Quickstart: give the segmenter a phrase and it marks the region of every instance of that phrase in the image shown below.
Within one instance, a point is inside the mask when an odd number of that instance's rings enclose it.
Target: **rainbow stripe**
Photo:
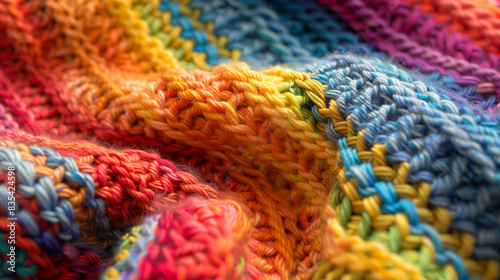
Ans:
[[[124,0],[12,0],[0,2],[0,240],[0,279],[401,279],[500,280],[500,195],[499,56],[496,38],[499,7],[495,1],[359,0],[272,0],[268,1]]]

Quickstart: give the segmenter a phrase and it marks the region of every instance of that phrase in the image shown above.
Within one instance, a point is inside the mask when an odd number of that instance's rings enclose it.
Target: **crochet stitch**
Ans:
[[[494,28],[499,9],[493,1],[460,0],[456,1],[352,0],[285,1],[113,0],[9,0],[0,2],[0,240],[0,279],[451,279],[500,279],[500,129],[498,117],[500,78]]]

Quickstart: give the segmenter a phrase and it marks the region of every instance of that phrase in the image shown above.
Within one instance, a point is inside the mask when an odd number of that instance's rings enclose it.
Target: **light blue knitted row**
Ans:
[[[190,8],[202,10],[197,20],[214,23],[215,35],[219,36],[223,35],[228,38],[227,49],[238,49],[242,51],[241,60],[256,66],[289,63],[292,68],[296,68],[293,64],[314,62],[316,57],[321,57],[326,54],[337,51],[348,52],[384,58],[383,54],[379,52],[373,52],[373,46],[362,42],[362,37],[348,28],[348,24],[335,13],[313,1],[301,0],[286,1],[282,0],[256,0],[244,1],[220,0],[212,1],[194,0],[189,3]],[[207,53],[207,63],[211,65],[227,62],[226,58],[219,57],[215,46],[208,43],[205,31],[194,29],[190,18],[182,15],[179,4],[170,0],[163,0],[159,7],[159,11],[169,11],[172,16],[170,24],[179,26],[183,29],[181,36],[185,38],[194,39],[196,43],[194,50]],[[491,106],[496,98],[473,94],[476,86],[470,85],[457,85],[454,78],[450,76],[443,76],[436,72],[424,74],[412,73],[429,82],[439,84],[447,91],[449,96],[460,96],[466,98],[460,101],[462,106],[468,106],[477,113],[484,113],[483,109]]]
[[[429,206],[443,206],[448,208],[452,217],[451,230],[465,231],[473,234],[477,242],[474,248],[474,259],[491,258],[500,260],[500,220],[497,215],[500,211],[500,148],[499,125],[488,116],[474,114],[469,108],[458,106],[445,95],[437,93],[436,89],[417,80],[403,70],[379,60],[341,55],[334,55],[306,69],[318,74],[312,77],[328,87],[325,91],[326,100],[335,99],[345,120],[349,115],[357,132],[364,130],[364,138],[369,148],[376,144],[384,144],[389,152],[386,157],[389,166],[394,166],[402,162],[408,162],[410,166],[409,183],[427,182],[433,186]],[[361,162],[357,156],[357,150],[348,147],[344,137],[335,132],[332,122],[318,113],[318,107],[314,105],[312,111],[316,120],[326,123],[327,136],[340,144],[343,163],[347,168],[347,176],[357,179],[359,192],[363,197],[379,194],[383,200],[382,209],[384,213],[404,212],[410,221],[412,234],[425,234],[432,240],[436,250],[438,264],[453,263],[461,279],[469,279],[462,259],[458,254],[445,250],[436,230],[430,226],[420,223],[415,205],[407,200],[397,198],[392,182],[379,181],[375,178],[371,164]]]
[[[278,14],[282,23],[286,26],[290,33],[294,35],[311,54],[319,58],[331,53],[339,51],[342,53],[350,52],[358,55],[364,55],[383,59],[386,56],[380,52],[374,51],[374,43],[367,43],[359,33],[349,28],[349,23],[340,18],[337,13],[327,8],[312,1],[304,0],[253,0],[245,2],[246,5],[251,6],[266,5]],[[479,113],[483,113],[481,109],[488,108],[495,100],[494,98],[481,96],[482,95],[474,96],[475,86],[471,85],[457,85],[453,76],[442,76],[437,72],[424,74],[418,73],[412,73],[412,75],[421,77],[427,81],[437,84],[441,84],[451,95],[468,97],[468,101],[462,102],[464,106],[470,106],[470,102],[478,104],[481,108],[473,108]]]
[[[194,0],[189,3],[190,8],[202,10],[198,20],[205,22],[213,22],[216,36],[224,35],[228,38],[227,49],[238,49],[242,51],[241,60],[249,63],[254,66],[261,66],[288,63],[293,68],[293,64],[302,63],[312,63],[319,57],[337,51],[358,53],[383,58],[383,53],[372,52],[373,46],[360,42],[360,36],[349,30],[346,22],[341,20],[335,13],[313,1],[299,0],[288,1],[280,0],[250,0],[245,2],[229,0],[220,0],[212,1]],[[163,0],[159,7],[159,11],[169,11],[172,16],[170,24],[180,26],[183,31],[180,35],[185,38],[194,39],[196,43],[194,51],[207,53],[207,64],[216,65],[228,60],[218,56],[217,49],[214,45],[208,43],[205,31],[194,29],[190,18],[182,15],[179,4],[170,0]],[[424,74],[425,80],[442,84],[448,91],[453,91],[455,95],[470,97],[471,101],[479,105],[479,110],[490,106],[494,99],[472,94],[476,87],[468,85],[457,86],[453,77],[439,75],[439,73]]]
[[[99,198],[96,198],[95,187],[94,181],[91,175],[80,171],[72,157],[62,157],[59,153],[48,148],[33,146],[29,147],[29,149],[34,156],[46,156],[47,160],[45,166],[51,168],[56,168],[62,164],[65,168],[64,178],[71,184],[76,184],[85,187],[86,193],[86,204],[91,208],[95,209],[94,220],[97,230],[97,235],[105,239],[112,240],[117,240],[121,236],[119,232],[115,230],[111,230],[105,210],[105,204],[103,200]]]
[[[336,51],[345,52],[352,52],[360,54],[370,54],[382,58],[382,53],[374,53],[374,44],[364,42],[363,38],[350,29],[348,23],[344,21],[334,12],[321,6],[313,1],[303,0],[253,0],[251,5],[266,5],[278,14],[282,23],[287,27],[288,31],[296,37],[304,47],[314,56],[321,58],[326,55]]]
[[[193,50],[197,52],[203,52],[207,54],[207,58],[206,62],[210,65],[216,65],[220,63],[227,62],[228,60],[227,58],[223,58],[218,55],[218,51],[216,46],[212,44],[208,43],[206,32],[202,30],[198,30],[193,27],[192,23],[190,18],[182,15],[181,12],[180,5],[174,1],[166,0],[162,0],[159,6],[159,10],[165,12],[170,12],[171,16],[170,25],[176,26],[180,26],[182,29],[181,37],[189,39],[193,39],[196,43]]]
[[[443,83],[446,84],[448,88],[458,92],[456,94],[462,96],[466,96],[469,101],[481,109],[486,109],[490,107],[495,103],[496,95],[489,95],[485,96],[481,94],[474,94],[476,85],[481,81],[478,77],[470,76],[464,76],[453,78],[454,74],[458,74],[455,70],[451,69],[446,70],[441,67],[429,62],[436,59],[436,57],[443,57],[439,51],[429,48],[425,48],[428,53],[427,58],[415,58],[406,52],[398,51],[389,44],[386,44],[379,40],[377,44],[377,49],[388,55],[388,57],[397,57],[400,61],[410,65],[405,67],[417,68],[422,67],[426,70],[425,81],[437,81],[436,78],[443,77],[438,79]],[[364,9],[359,12],[365,14],[366,18],[362,17],[349,22],[359,28],[359,25],[366,27],[365,21],[373,21],[372,23],[377,26],[381,23],[373,19],[373,15],[369,9]],[[355,31],[371,42],[374,42],[374,34]],[[349,9],[358,11],[362,6],[357,2]],[[329,6],[320,5],[323,9],[328,10],[335,9]],[[417,46],[418,44],[410,40],[406,43],[410,42],[413,47]],[[370,4],[377,5],[378,1],[369,1]],[[404,34],[395,34],[395,35],[404,37]],[[484,69],[484,74],[487,74],[488,70]],[[345,4],[353,2],[354,1],[346,1]],[[389,33],[393,33],[392,31],[385,31]],[[308,0],[299,0],[303,2]],[[385,30],[384,27],[379,30]]]
[[[270,9],[262,5],[251,6],[252,1],[216,0],[212,1],[194,0],[190,2],[189,7],[195,9],[201,9],[201,13],[198,19],[202,22],[214,22],[214,31],[216,36],[225,36],[228,38],[227,49],[238,49],[242,51],[242,56],[240,60],[245,61],[258,66],[282,63],[312,62],[314,59],[308,51],[302,47],[300,41],[290,34],[285,26],[281,23],[278,15]]]
[[[39,225],[28,210],[21,208],[16,202],[15,219],[23,228],[25,233],[43,250],[50,256],[55,258],[64,257],[61,243],[73,242],[80,239],[79,227],[72,204],[66,199],[58,199],[57,194],[58,190],[53,184],[51,179],[45,176],[38,178],[35,167],[33,163],[22,159],[19,150],[4,148],[0,150],[0,169],[7,173],[10,166],[15,167],[15,175],[17,184],[15,193],[29,199],[35,199],[40,208],[38,215],[47,222],[54,225],[59,224],[59,233],[55,236],[49,232],[42,230]],[[63,157],[57,152],[50,149],[32,146],[28,148],[34,156],[42,155],[47,157],[45,166],[53,169],[64,165],[65,171],[61,181],[74,185],[85,186],[86,192],[86,202],[88,206],[95,209],[94,219],[97,229],[97,234],[106,239],[118,239],[119,233],[110,230],[109,222],[105,214],[104,201],[95,197],[95,188],[93,178],[88,174],[80,172],[73,158]],[[22,258],[16,258],[19,265],[16,272],[19,276],[26,277],[34,274],[37,270],[33,266],[25,267]],[[0,186],[0,204],[6,214],[8,212],[8,188],[3,182]]]

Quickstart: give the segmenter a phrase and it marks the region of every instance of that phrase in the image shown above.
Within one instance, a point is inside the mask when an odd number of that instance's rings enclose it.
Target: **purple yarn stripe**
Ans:
[[[478,65],[484,68],[498,69],[500,65],[500,57],[496,54],[486,52],[481,48],[475,45],[473,41],[464,37],[458,32],[454,32],[449,29],[447,25],[435,22],[432,15],[421,12],[419,8],[400,0],[362,0],[366,5],[371,8],[395,30],[406,35],[414,41],[423,46],[427,46],[460,60],[465,60]]]
[[[473,85],[477,87],[476,93],[486,94],[495,92],[498,97],[500,94],[500,73],[492,69],[484,69],[479,65],[463,60],[458,60],[451,56],[443,54],[429,47],[422,46],[410,38],[405,34],[400,33],[394,29],[386,22],[372,9],[368,7],[360,0],[317,0],[323,4],[328,4],[332,9],[336,11],[356,29],[360,31],[367,39],[372,40],[376,43],[377,47],[395,57],[403,60],[408,67],[420,67],[422,72],[432,72],[436,71],[442,75],[448,75],[454,77],[457,84],[468,85]],[[494,103],[496,108],[497,106],[498,100]],[[496,110],[494,107],[488,110]]]

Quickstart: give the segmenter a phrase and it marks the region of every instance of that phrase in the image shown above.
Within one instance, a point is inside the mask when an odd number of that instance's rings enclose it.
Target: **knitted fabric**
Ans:
[[[9,0],[0,2],[0,259],[0,279],[500,279],[500,128],[499,124],[500,62],[495,30],[500,9],[495,1],[463,0],[459,1],[353,0],[284,1],[112,0]]]

